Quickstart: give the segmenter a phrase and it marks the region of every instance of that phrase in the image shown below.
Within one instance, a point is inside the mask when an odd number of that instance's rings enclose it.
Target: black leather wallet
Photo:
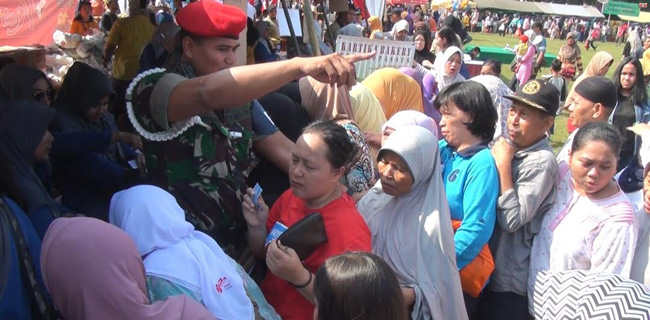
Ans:
[[[320,245],[328,241],[323,218],[321,212],[316,212],[308,215],[287,229],[278,239],[282,245],[289,247],[296,251],[301,261],[303,261],[309,257]]]

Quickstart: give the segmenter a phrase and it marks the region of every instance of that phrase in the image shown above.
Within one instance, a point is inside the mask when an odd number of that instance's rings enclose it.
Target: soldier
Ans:
[[[206,0],[188,4],[176,17],[180,28],[180,45],[168,60],[168,70],[153,70],[137,76],[128,93],[128,111],[131,122],[145,140],[145,152],[150,177],[153,183],[169,191],[187,212],[187,218],[197,229],[213,236],[226,252],[241,263],[249,256],[245,247],[245,224],[241,210],[241,201],[247,187],[247,178],[253,167],[254,150],[287,172],[289,166],[291,141],[279,132],[255,99],[274,90],[300,76],[310,75],[321,81],[341,85],[354,85],[355,79],[353,61],[370,58],[372,54],[356,55],[344,57],[337,54],[312,58],[300,58],[279,62],[232,68],[236,63],[235,52],[239,46],[238,36],[246,25],[246,15],[238,8],[221,4],[213,0]]]

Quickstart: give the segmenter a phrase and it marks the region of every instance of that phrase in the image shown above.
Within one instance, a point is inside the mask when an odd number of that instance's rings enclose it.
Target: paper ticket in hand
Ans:
[[[254,194],[252,200],[254,204],[258,209],[260,208],[259,203],[259,198],[263,190],[259,184],[256,184],[254,187]]]
[[[281,234],[285,232],[288,228],[283,224],[279,222],[276,222],[270,231],[265,241],[265,247],[271,242],[279,238]]]

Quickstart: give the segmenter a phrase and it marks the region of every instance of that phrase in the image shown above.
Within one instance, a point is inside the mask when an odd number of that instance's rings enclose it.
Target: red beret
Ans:
[[[197,36],[206,37],[221,37],[238,38],[240,33],[243,31],[247,24],[247,17],[245,13],[237,7],[223,4],[213,0],[200,0],[202,1],[193,2],[182,8],[176,17],[179,26],[185,31]]]

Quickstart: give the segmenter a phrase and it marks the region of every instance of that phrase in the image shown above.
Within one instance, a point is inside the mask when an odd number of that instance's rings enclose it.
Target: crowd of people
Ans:
[[[514,80],[507,84],[500,79],[501,64],[486,60],[479,76],[469,77],[463,46],[472,40],[462,16],[427,17],[421,9],[391,8],[386,21],[370,16],[366,28],[357,25],[357,12],[352,5],[324,27],[319,24],[320,6],[313,6],[319,51],[333,50],[338,34],[416,43],[413,65],[377,70],[358,83],[353,63],[372,58],[374,53],[277,59],[282,43],[273,5],[251,19],[238,8],[212,0],[192,2],[174,10],[150,11],[148,0],[131,0],[130,17],[116,19],[114,0],[99,25],[89,17],[87,3],[81,0],[73,31],[100,28],[109,35],[105,50],[106,65],[113,65],[112,78],[84,63],[76,62],[56,89],[38,69],[10,63],[0,67],[0,237],[0,319],[340,319],[545,319],[562,308],[610,309],[618,320],[639,312],[626,308],[618,292],[606,302],[573,306],[540,289],[548,280],[589,275],[615,277],[611,285],[650,305],[650,102],[650,48],[646,46],[642,59],[629,55],[616,67],[612,55],[601,50],[583,68],[576,35],[569,34],[548,76],[538,74],[546,47],[546,22],[530,19],[516,51]],[[568,109],[571,134],[556,155],[549,141],[557,114]],[[248,63],[238,67],[239,34],[247,27]],[[613,79],[604,76],[611,66],[616,68]]]

